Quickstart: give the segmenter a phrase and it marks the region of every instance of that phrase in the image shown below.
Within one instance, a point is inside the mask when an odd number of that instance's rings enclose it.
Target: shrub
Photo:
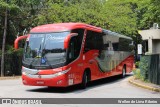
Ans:
[[[22,60],[23,50],[22,48],[18,49],[19,50],[14,50],[14,48],[10,48],[10,49],[6,51],[5,55],[5,59],[4,64],[5,62],[4,69],[4,75],[6,76],[17,75],[21,75]],[[1,55],[0,58],[1,60]]]
[[[141,73],[140,71],[142,80],[146,81],[148,78],[148,71],[149,67],[150,63],[149,65],[150,60],[150,56],[142,56],[140,61],[139,66]]]
[[[136,68],[139,68],[139,65],[140,61],[137,61],[135,64]]]
[[[141,79],[140,69],[134,69],[133,71],[134,75],[137,79]]]

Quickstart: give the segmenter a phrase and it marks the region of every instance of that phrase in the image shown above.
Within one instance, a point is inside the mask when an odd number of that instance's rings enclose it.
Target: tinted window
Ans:
[[[143,44],[142,42],[144,48],[143,49],[144,52],[148,52],[148,40],[144,41],[143,40]]]
[[[127,39],[123,38],[119,38],[119,49],[117,50],[122,51],[132,51],[133,50],[131,45],[132,41],[132,40]]]
[[[112,43],[113,47],[114,52],[115,51],[119,51],[118,50],[119,43]]]
[[[95,32],[91,31],[87,31],[86,39],[85,46],[85,47],[84,51],[86,52],[93,49],[100,50],[104,49],[103,48],[103,37],[102,33]]]
[[[119,42],[119,38],[115,36],[107,35],[105,35],[104,38],[105,49],[109,50],[118,51]],[[108,45],[108,48],[106,48],[106,45]],[[109,48],[110,46],[110,50]]]
[[[84,34],[84,29],[76,29],[71,31],[73,32],[71,33],[78,33],[78,36],[72,37],[70,41],[68,52],[68,63],[69,63],[74,60],[79,56],[81,48],[83,36]]]

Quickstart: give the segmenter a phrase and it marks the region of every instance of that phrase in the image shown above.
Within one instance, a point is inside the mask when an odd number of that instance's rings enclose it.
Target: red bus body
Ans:
[[[88,71],[87,72],[89,82],[90,81],[117,75],[121,75],[124,67],[125,67],[127,73],[131,72],[133,67],[134,57],[132,53],[125,53],[122,51],[117,51],[117,54],[111,47],[111,51],[107,51],[107,54],[103,55],[102,54],[103,58],[99,57],[100,55],[100,50],[96,49],[90,49],[89,51],[85,51],[86,42],[87,34],[89,31],[104,35],[104,31],[104,30],[98,27],[93,26],[81,23],[62,23],[58,24],[51,24],[39,26],[32,29],[27,39],[30,39],[31,35],[37,33],[37,34],[44,33],[57,32],[70,31],[80,29],[84,31],[83,33],[83,37],[79,54],[74,60],[66,64],[66,65],[53,68],[42,69],[40,68],[36,69],[34,68],[30,68],[23,65],[22,70],[22,80],[24,85],[38,86],[65,87],[73,85],[82,83],[84,72]],[[71,37],[71,35],[69,35],[65,37],[64,44],[64,48],[67,49],[69,46],[69,42],[65,42],[66,41],[70,41]],[[109,35],[110,32],[106,30],[105,32],[107,32],[105,35]],[[18,42],[14,43],[17,49],[17,44]],[[30,64],[33,63],[37,61],[35,61],[31,61]],[[107,44],[110,42],[106,42],[106,47],[107,46],[109,47]],[[114,41],[118,40],[120,39],[114,39]],[[105,66],[105,62],[106,60],[106,65]],[[71,33],[75,33],[77,32],[73,32]],[[107,61],[108,57],[109,61]],[[117,37],[120,38],[121,36]],[[75,36],[77,36],[76,33]],[[36,57],[35,60],[37,60]]]

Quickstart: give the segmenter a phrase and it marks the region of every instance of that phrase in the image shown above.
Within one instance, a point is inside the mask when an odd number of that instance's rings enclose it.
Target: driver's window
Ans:
[[[84,31],[84,29],[76,29],[71,31],[73,32],[71,33],[77,33],[78,35],[71,38],[69,45],[68,54],[68,62],[70,62],[76,59],[77,59],[80,54],[82,42]]]
[[[69,54],[69,58],[70,60],[74,60],[75,59],[77,55],[77,51],[76,47],[77,47],[76,37],[72,37],[70,41],[70,45]]]

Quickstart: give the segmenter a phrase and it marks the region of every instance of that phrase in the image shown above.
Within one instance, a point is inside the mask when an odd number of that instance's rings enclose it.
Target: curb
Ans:
[[[132,77],[129,78],[129,83],[130,83],[136,86],[146,89],[157,92],[160,92],[160,88],[156,88],[151,86],[145,85],[141,83],[134,82],[133,78],[134,79],[133,75]]]
[[[20,76],[12,76],[8,77],[0,77],[0,80],[7,80],[16,79],[20,79],[22,77]]]

